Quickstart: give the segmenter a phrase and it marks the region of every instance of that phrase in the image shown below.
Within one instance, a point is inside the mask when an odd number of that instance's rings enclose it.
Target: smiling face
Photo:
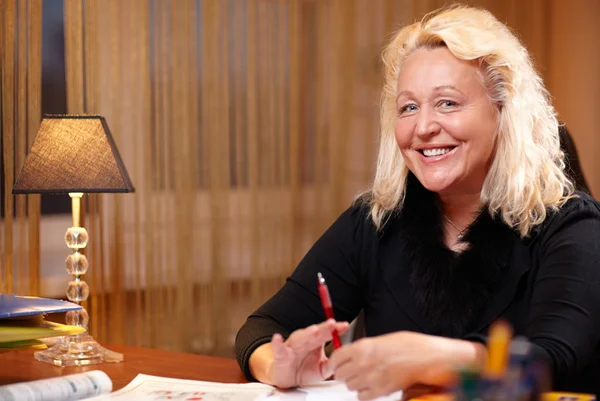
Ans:
[[[440,194],[472,194],[480,191],[488,171],[494,149],[494,140],[497,124],[497,107],[490,101],[483,83],[483,78],[477,63],[457,59],[445,46],[432,49],[418,49],[406,59],[400,73],[398,81],[397,115],[395,127],[395,135],[397,143],[408,167],[426,189]]]

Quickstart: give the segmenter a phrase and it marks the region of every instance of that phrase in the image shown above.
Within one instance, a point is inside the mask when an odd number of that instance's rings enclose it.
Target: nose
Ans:
[[[436,135],[438,133],[439,133],[441,128],[439,124],[436,120],[433,111],[429,109],[431,108],[423,106],[417,115],[417,119],[415,127],[415,133],[420,137],[425,138]]]

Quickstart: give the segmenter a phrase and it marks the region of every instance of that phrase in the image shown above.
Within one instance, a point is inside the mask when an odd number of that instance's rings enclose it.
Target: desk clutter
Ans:
[[[89,401],[156,401],[160,400],[181,401],[358,401],[356,393],[351,391],[342,383],[332,380],[288,390],[279,390],[269,385],[258,383],[230,383],[177,379],[165,377],[139,374],[123,388],[113,392],[111,379],[99,369],[50,379],[0,386],[0,401],[74,401],[78,400]],[[399,392],[386,397],[381,397],[372,401],[400,401],[403,395]]]
[[[48,348],[41,339],[53,337],[77,334],[85,332],[83,327],[65,325],[44,320],[46,314],[66,312],[81,309],[81,306],[74,303],[58,300],[34,297],[18,296],[10,294],[0,294],[0,353],[10,351],[31,349],[36,350]]]
[[[471,368],[461,369],[458,373],[457,383],[449,393],[431,394],[412,399],[412,401],[596,401],[596,396],[591,394],[553,392],[551,374],[545,365],[531,358],[531,344],[527,339],[520,337],[513,338],[510,325],[502,321],[498,321],[491,326],[488,337],[487,352],[487,360],[483,369]]]
[[[128,384],[120,390],[112,392],[112,382],[104,372],[97,370],[23,383],[0,386],[0,401],[74,401],[78,400],[89,401],[156,401],[160,400],[181,401],[321,401],[358,401],[355,394],[347,389],[345,385],[334,381],[325,382],[289,391],[280,391],[269,385],[258,383],[225,383],[179,379],[139,374]],[[376,401],[398,401],[399,397],[384,397]]]
[[[172,358],[164,351],[154,350],[132,349],[130,363],[135,360],[136,353],[141,353],[137,365],[130,365],[137,375],[119,383],[119,373],[115,374],[115,370],[93,370],[60,376],[60,369],[53,366],[33,367],[38,362],[32,359],[30,364],[12,365],[21,358],[29,358],[29,353],[15,353],[3,355],[5,372],[15,370],[14,366],[20,366],[22,370],[39,370],[43,372],[53,369],[50,375],[38,375],[52,378],[46,379],[10,382],[0,387],[0,401],[38,401],[111,400],[252,401],[358,401],[356,392],[350,391],[344,383],[332,380],[284,391],[265,384],[255,383],[224,383],[216,381],[199,381],[147,375],[141,372],[154,372],[175,377],[183,373],[173,371],[173,365],[161,370],[168,358],[182,360],[188,356],[175,352]],[[426,388],[420,395],[412,394],[410,389],[379,398],[375,401],[592,401],[596,401],[595,395],[551,392],[551,378],[546,368],[531,358],[531,344],[524,338],[513,338],[511,327],[499,321],[491,327],[488,338],[487,349],[488,357],[485,365],[478,368],[468,368],[458,371],[457,382],[435,394]],[[11,299],[0,295],[0,320],[19,317],[26,320],[54,311],[71,310],[79,306],[60,301],[36,299]],[[212,368],[216,358],[207,359],[208,370],[202,370],[202,356],[194,355],[193,363],[185,366],[192,370],[197,366],[199,379],[220,380],[240,380],[239,366],[233,360],[217,369]],[[230,368],[234,376],[211,376],[210,370],[225,371]],[[21,303],[27,306],[7,312],[7,303]],[[5,336],[0,327],[0,341]],[[113,391],[113,382],[118,389]],[[153,358],[147,356],[157,353]],[[119,389],[123,383],[129,383]]]

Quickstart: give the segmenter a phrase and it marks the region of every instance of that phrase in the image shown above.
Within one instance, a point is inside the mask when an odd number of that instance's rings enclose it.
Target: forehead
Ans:
[[[475,61],[469,61],[457,59],[445,46],[432,49],[422,48],[415,51],[407,57],[400,71],[398,82],[398,88],[399,92],[405,91],[418,92],[437,87],[453,86],[466,93],[474,91],[478,92],[484,90],[482,75],[478,65]]]

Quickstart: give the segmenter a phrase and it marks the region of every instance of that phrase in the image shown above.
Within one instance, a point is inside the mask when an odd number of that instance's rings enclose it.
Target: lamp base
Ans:
[[[87,333],[82,334],[60,337],[55,345],[46,350],[34,352],[34,356],[36,360],[52,364],[58,366],[84,366],[102,363],[114,363],[123,361],[123,354],[111,351],[101,346],[92,336]]]

